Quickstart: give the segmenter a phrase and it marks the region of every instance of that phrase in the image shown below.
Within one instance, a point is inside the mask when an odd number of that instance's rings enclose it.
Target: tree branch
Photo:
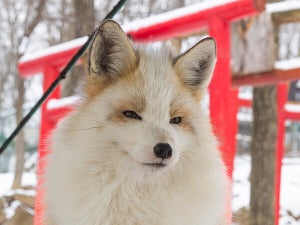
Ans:
[[[30,23],[31,24],[25,24],[25,28],[24,35],[25,37],[29,37],[32,33],[40,21],[41,21],[42,17],[42,13],[45,7],[46,1],[47,0],[39,0],[39,2],[37,6],[34,11],[37,13],[35,17],[34,17]],[[29,16],[28,14],[27,16]]]

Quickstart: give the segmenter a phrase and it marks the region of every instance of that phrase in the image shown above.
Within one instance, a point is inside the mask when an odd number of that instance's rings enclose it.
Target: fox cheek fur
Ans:
[[[217,143],[211,129],[208,117],[199,104],[211,78],[216,59],[216,44],[212,38],[205,38],[183,54],[176,56],[165,46],[159,47],[139,45],[132,42],[116,22],[108,20],[103,23],[96,34],[85,59],[87,75],[82,100],[77,109],[59,123],[51,140],[52,152],[49,157],[46,172],[46,215],[47,225],[162,225],[209,225],[224,224],[224,210],[227,181],[224,166],[217,148]]]

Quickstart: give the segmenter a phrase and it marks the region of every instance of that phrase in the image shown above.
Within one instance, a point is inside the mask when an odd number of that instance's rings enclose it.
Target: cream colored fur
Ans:
[[[90,55],[90,71],[88,89],[93,81],[99,84],[99,89],[95,88],[82,97],[82,101],[74,112],[59,123],[51,140],[52,153],[49,157],[45,180],[46,198],[46,219],[49,225],[217,225],[224,224],[225,195],[227,191],[225,171],[208,118],[199,105],[203,90],[208,86],[215,60],[215,45],[212,39],[203,40],[187,53],[176,58],[167,49],[148,46],[134,46],[124,35],[120,27],[114,21],[106,21],[102,26],[91,48]],[[164,159],[165,167],[156,167],[142,164],[162,162],[153,154],[153,147],[158,143],[169,143],[173,150],[172,158]],[[207,69],[207,74],[203,73],[201,83],[189,84],[188,79],[192,76],[197,76],[195,68],[190,69],[189,65],[197,67],[198,61],[209,59],[203,70]],[[101,46],[107,32],[111,35],[120,35],[118,42],[110,45],[112,49],[108,50]],[[138,110],[142,120],[127,118],[121,113],[125,110]],[[103,60],[110,64],[113,74],[100,67]],[[182,117],[182,124],[170,124],[170,117]],[[104,58],[112,52],[120,57],[116,67],[113,58]],[[120,52],[113,48],[124,49],[131,52],[125,60]],[[133,64],[125,66],[126,61]]]

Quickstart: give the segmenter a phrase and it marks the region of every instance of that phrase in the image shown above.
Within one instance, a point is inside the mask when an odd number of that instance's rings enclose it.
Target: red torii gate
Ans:
[[[166,40],[178,36],[191,34],[205,28],[208,29],[210,36],[214,37],[217,43],[218,50],[217,57],[218,58],[213,79],[209,88],[210,92],[210,112],[215,132],[219,138],[222,155],[228,170],[228,175],[231,180],[233,167],[233,162],[235,154],[235,137],[237,130],[237,121],[236,116],[239,104],[237,94],[238,91],[231,88],[230,49],[230,22],[239,19],[257,14],[264,10],[265,0],[226,0],[221,2],[206,2],[186,7],[145,19],[139,21],[125,26],[125,31],[129,34],[137,41],[148,42],[160,40]],[[69,43],[68,45],[60,45],[49,49],[50,51],[40,54],[23,57],[19,64],[20,74],[25,78],[42,72],[44,76],[43,84],[44,90],[46,90],[72,56],[81,46],[85,42],[86,38],[81,38]],[[38,173],[39,177],[37,191],[35,225],[42,225],[41,216],[43,213],[43,206],[42,201],[43,191],[41,187],[42,181],[41,176],[44,166],[42,159],[47,155],[48,151],[45,141],[55,126],[57,120],[72,110],[72,105],[54,109],[49,109],[47,105],[50,99],[60,99],[60,91],[58,87],[47,100],[42,107],[42,116],[40,133]],[[280,173],[277,177],[276,194],[276,224],[278,224],[279,212],[279,203]],[[277,168],[281,166],[281,157],[279,162],[278,160]]]

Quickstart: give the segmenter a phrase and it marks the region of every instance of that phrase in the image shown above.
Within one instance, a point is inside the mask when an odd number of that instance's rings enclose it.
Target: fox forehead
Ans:
[[[140,57],[138,66],[135,75],[141,77],[144,86],[144,90],[148,92],[146,97],[162,99],[162,97],[167,98],[177,89],[180,87],[180,83],[176,73],[175,69],[172,64],[172,58],[171,54],[167,49],[163,47],[159,48],[156,48],[152,46],[148,46],[147,48],[143,48],[140,52]]]
[[[86,91],[88,95],[92,97],[99,94],[109,87],[116,83],[122,83],[129,86],[135,86],[140,92],[142,87],[152,87],[152,94],[154,94],[154,90],[161,90],[157,93],[161,93],[162,86],[166,87],[174,85],[177,83],[178,79],[176,75],[175,69],[172,64],[173,57],[169,49],[165,46],[161,46],[159,47],[155,45],[149,44],[147,45],[134,45],[135,53],[137,57],[137,62],[134,69],[130,71],[120,74],[118,78],[112,79],[107,79],[106,75],[102,74],[97,76],[90,76],[92,75],[89,70],[89,75],[87,78],[86,87],[85,91]],[[116,65],[118,63],[116,59],[115,61]],[[140,88],[136,87],[140,85]]]
[[[148,108],[160,108],[166,110],[168,109],[166,107],[178,105],[178,101],[188,101],[192,96],[188,90],[184,87],[176,74],[177,72],[173,65],[173,57],[167,48],[163,47],[158,48],[154,46],[143,46],[137,49],[139,57],[139,62],[135,71],[121,77],[117,83],[120,89],[119,92],[124,92],[120,95],[124,96],[123,104],[126,101],[139,111],[146,109],[146,103]],[[181,97],[185,95],[185,99]]]

